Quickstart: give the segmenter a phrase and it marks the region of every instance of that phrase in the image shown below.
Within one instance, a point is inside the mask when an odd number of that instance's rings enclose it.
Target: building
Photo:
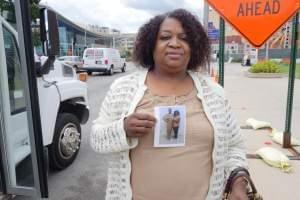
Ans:
[[[227,59],[232,56],[234,60],[239,61],[242,59],[244,52],[244,44],[242,36],[231,26],[227,23],[225,25],[225,58]],[[208,32],[208,34],[211,40],[211,44],[212,52],[213,54],[217,54],[219,50],[219,34],[220,30],[219,29],[220,17],[218,13],[213,9],[209,8]]]
[[[110,32],[108,33],[113,34],[118,34],[116,35],[121,34],[121,31],[117,29],[110,29]]]
[[[117,39],[117,46],[120,50],[127,51],[132,51],[134,47],[136,36],[136,34],[132,33],[128,33],[126,34],[121,34]]]
[[[91,31],[99,34],[121,34],[121,31],[117,29],[110,29],[109,27],[105,27],[97,25],[93,25],[89,24],[87,28]]]
[[[42,6],[53,11],[57,14],[58,25],[59,29],[60,49],[60,56],[73,55],[82,56],[84,49],[88,47],[113,47],[113,39],[114,39],[113,35],[102,32],[91,31],[87,26],[81,25],[72,21],[68,19],[58,12],[52,8],[48,6]],[[107,29],[103,27],[99,27],[102,31]],[[96,28],[98,27],[93,27]]]

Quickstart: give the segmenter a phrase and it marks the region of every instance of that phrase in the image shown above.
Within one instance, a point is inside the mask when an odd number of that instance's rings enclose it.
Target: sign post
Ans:
[[[224,35],[225,29],[223,18],[228,22],[248,40],[253,46],[258,47],[262,46],[272,35],[294,15],[293,26],[292,46],[289,76],[288,96],[287,105],[285,128],[283,140],[283,148],[291,148],[291,126],[295,75],[296,63],[297,47],[297,32],[299,20],[299,16],[298,12],[300,8],[300,0],[254,0],[250,1],[242,0],[232,0],[229,2],[222,0],[205,0],[221,15],[220,24],[220,32],[219,71],[219,83],[224,87],[224,47],[225,39]]]
[[[290,148],[291,146],[291,130],[292,112],[293,104],[294,92],[295,72],[296,68],[297,48],[298,30],[297,32],[299,21],[299,13],[297,13],[294,17],[293,21],[292,38],[292,42],[291,57],[290,61],[289,78],[287,104],[286,120],[285,127],[284,136],[283,147],[286,148]]]
[[[220,18],[220,24],[219,45],[219,78],[218,80],[220,85],[224,87],[224,57],[225,35],[225,22],[223,18],[221,16]]]

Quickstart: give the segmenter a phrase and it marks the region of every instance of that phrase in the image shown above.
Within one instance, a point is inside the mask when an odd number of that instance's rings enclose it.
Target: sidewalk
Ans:
[[[237,117],[240,125],[245,125],[246,120],[251,117],[256,119],[270,122],[274,128],[283,132],[285,124],[286,105],[288,82],[288,78],[261,79],[253,78],[248,78],[244,76],[243,72],[249,68],[243,67],[239,64],[227,64],[225,67],[225,90],[227,95],[231,102],[233,111]],[[293,172],[289,174],[283,172],[276,168],[271,167],[259,159],[248,159],[249,162],[250,172],[258,190],[266,200],[300,200],[300,160],[295,160],[291,161],[293,168]],[[242,129],[241,131],[245,138],[248,154],[254,154],[260,147],[269,146],[279,149],[287,155],[293,155],[289,150],[281,148],[281,146],[274,143],[268,135],[269,131],[265,130],[254,130]],[[299,122],[300,116],[300,80],[296,80],[295,85],[295,92],[293,112],[292,131],[292,136],[300,140],[300,126]],[[267,141],[273,143],[270,145],[265,145]]]

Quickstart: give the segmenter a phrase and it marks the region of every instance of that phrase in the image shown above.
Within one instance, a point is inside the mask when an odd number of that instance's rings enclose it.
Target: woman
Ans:
[[[178,133],[180,121],[180,114],[178,110],[176,110],[175,112],[174,110],[172,124],[172,128],[174,132],[174,138],[177,139],[178,137]]]
[[[173,120],[172,109],[170,108],[169,107],[168,112],[167,114],[163,116],[163,119],[166,124],[166,133],[167,139],[171,139],[172,129]]]
[[[123,200],[205,200],[220,200],[227,180],[232,170],[239,166],[247,167],[243,140],[224,94],[223,89],[209,79],[195,72],[201,67],[209,63],[210,51],[209,40],[203,28],[195,16],[182,8],[162,15],[156,16],[140,28],[136,41],[134,52],[135,61],[145,69],[116,80],[112,85],[103,103],[98,117],[94,122],[91,134],[91,145],[95,151],[106,153],[112,153],[112,160],[109,166],[106,200],[118,199]],[[157,120],[153,115],[155,106],[173,106],[176,105],[184,105],[186,110],[186,143],[184,147],[168,148],[153,148],[153,129]],[[234,182],[231,200],[246,199],[246,187],[242,177]]]

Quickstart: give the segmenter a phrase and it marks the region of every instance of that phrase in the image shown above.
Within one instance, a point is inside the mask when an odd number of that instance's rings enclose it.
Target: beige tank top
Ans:
[[[157,148],[153,147],[154,139],[154,133],[152,132],[139,139],[139,145],[130,151],[130,155],[132,167],[131,178],[131,183],[133,194],[133,200],[205,200],[209,186],[209,182],[212,171],[213,130],[203,110],[202,103],[197,97],[197,92],[194,88],[189,94],[182,96],[159,96],[153,95],[148,89],[136,109],[137,113],[148,113],[154,115],[154,106],[161,106],[186,105],[186,143],[184,147],[179,147]]]

